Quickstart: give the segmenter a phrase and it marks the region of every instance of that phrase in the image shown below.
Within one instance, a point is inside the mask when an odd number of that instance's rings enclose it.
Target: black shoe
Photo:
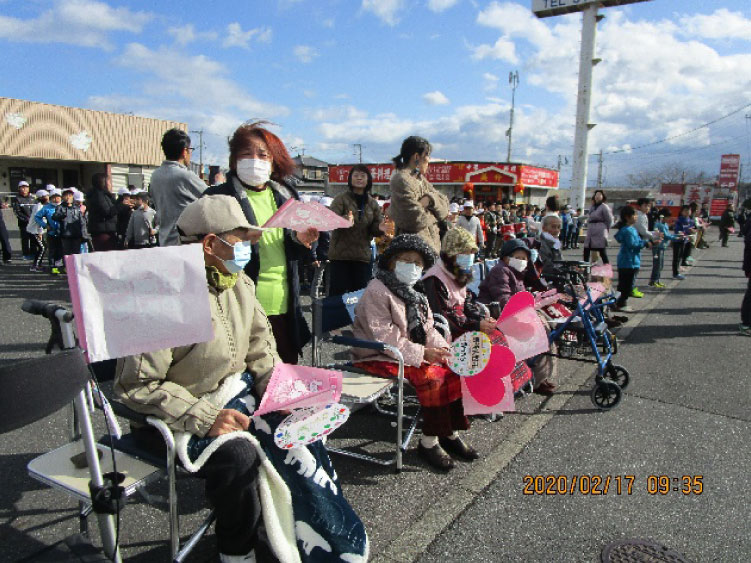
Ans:
[[[454,468],[454,461],[442,448],[439,443],[432,448],[428,448],[419,443],[418,448],[418,455],[426,461],[433,467],[442,471],[448,471]]]
[[[439,444],[444,450],[454,456],[467,461],[473,461],[479,458],[478,452],[459,438],[454,439],[446,438],[439,438]]]

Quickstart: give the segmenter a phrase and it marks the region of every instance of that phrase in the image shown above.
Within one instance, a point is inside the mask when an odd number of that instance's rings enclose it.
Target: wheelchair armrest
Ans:
[[[334,343],[339,345],[383,351],[386,351],[386,345],[380,342],[370,341],[355,338],[340,336],[333,336],[330,340]]]

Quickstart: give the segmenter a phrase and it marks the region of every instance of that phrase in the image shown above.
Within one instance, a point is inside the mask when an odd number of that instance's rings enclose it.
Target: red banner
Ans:
[[[535,187],[553,189],[557,189],[559,178],[556,170],[525,165],[512,164],[463,162],[430,163],[427,175],[428,180],[434,184],[463,184],[470,181],[477,186],[488,185],[501,185],[514,186],[521,176],[521,183],[526,187]],[[394,164],[367,164],[375,184],[388,184],[394,171]],[[330,165],[329,170],[329,182],[335,184],[346,184],[351,165]]]
[[[719,184],[720,188],[727,188],[731,191],[736,191],[738,188],[738,184],[740,169],[740,155],[734,154],[727,154],[721,156],[721,162],[719,178]]]

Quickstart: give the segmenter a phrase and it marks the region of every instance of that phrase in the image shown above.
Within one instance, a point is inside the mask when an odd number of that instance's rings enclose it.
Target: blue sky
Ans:
[[[532,1],[413,0],[268,0],[164,3],[108,0],[0,1],[0,67],[3,96],[186,121],[191,129],[204,129],[207,161],[226,164],[226,137],[243,120],[259,117],[273,121],[288,146],[331,162],[353,162],[353,143],[362,143],[366,161],[384,161],[396,153],[404,136],[421,133],[435,144],[434,156],[449,159],[505,159],[510,96],[508,72],[519,69],[513,158],[519,161],[555,166],[558,154],[571,159],[581,17],[577,15],[537,20],[529,10]],[[714,2],[656,0],[602,11],[607,17],[598,26],[597,53],[604,61],[595,68],[592,121],[599,123],[590,135],[590,152],[605,151],[606,182],[621,183],[628,173],[678,162],[716,174],[722,152],[740,152],[747,163],[751,144],[750,107],[690,134],[682,134],[751,103],[751,12],[741,0]],[[678,135],[670,141],[639,150],[633,147]],[[565,164],[560,179],[565,187],[571,175]]]

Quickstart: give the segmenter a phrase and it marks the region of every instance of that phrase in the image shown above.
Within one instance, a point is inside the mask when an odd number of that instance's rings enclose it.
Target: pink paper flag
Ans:
[[[504,307],[501,313],[499,320],[501,320],[509,316],[514,314],[518,311],[530,307],[534,307],[535,301],[534,295],[530,292],[524,291],[513,295]]]
[[[593,266],[590,271],[590,275],[594,277],[599,277],[613,279],[613,272],[612,265],[608,264],[604,264],[599,266]]]
[[[258,409],[254,412],[254,416],[262,415],[273,411],[296,409],[306,407],[317,407],[338,402],[342,392],[342,372],[311,367],[280,363],[275,366],[270,380]]]
[[[510,377],[516,363],[516,359],[512,351],[508,347],[496,345],[492,350],[490,361],[483,371],[474,376],[461,378],[462,397],[465,414],[491,414],[514,410],[513,387]]]
[[[519,310],[512,315],[504,317],[498,322],[497,327],[507,339],[509,347],[513,352],[518,362],[548,351],[549,344],[544,325],[532,305]]]
[[[605,293],[606,289],[604,285],[598,282],[591,282],[587,284],[589,289],[592,301],[595,301],[601,296]]]
[[[313,227],[319,231],[329,231],[341,228],[349,228],[353,225],[346,219],[336,214],[326,207],[317,202],[304,202],[290,198],[262,227],[266,228],[289,228],[299,233]]]

